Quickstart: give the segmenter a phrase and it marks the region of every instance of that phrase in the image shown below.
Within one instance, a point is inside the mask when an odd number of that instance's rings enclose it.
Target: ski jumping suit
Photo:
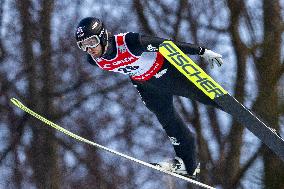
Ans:
[[[133,84],[138,91],[146,107],[154,113],[158,119],[172,143],[177,156],[181,158],[184,162],[188,173],[191,175],[196,167],[196,158],[195,139],[194,135],[185,124],[175,109],[173,103],[173,95],[186,97],[190,99],[195,100],[207,105],[211,105],[218,108],[214,101],[213,101],[202,92],[174,67],[158,52],[158,47],[165,39],[154,37],[144,36],[137,33],[125,33],[116,35],[110,37],[107,52],[100,58],[94,58],[88,55],[88,60],[92,65],[96,65],[105,70],[117,72],[129,75]],[[185,54],[199,55],[203,54],[205,49],[201,47],[187,43],[175,42],[175,43]]]

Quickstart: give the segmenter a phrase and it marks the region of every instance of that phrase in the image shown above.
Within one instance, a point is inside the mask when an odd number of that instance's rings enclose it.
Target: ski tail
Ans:
[[[222,110],[230,114],[239,122],[247,128],[264,143],[276,154],[284,161],[284,140],[275,130],[268,126],[264,123],[247,108],[239,102],[233,97],[215,81],[208,75],[195,63],[186,55],[171,41],[164,41],[159,48],[159,52],[174,66],[191,82],[194,84],[206,95],[214,101],[220,106]]]

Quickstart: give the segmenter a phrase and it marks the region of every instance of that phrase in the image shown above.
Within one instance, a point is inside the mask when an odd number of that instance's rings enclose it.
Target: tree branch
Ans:
[[[82,97],[81,98],[77,100],[77,102],[72,105],[68,110],[62,113],[57,114],[51,119],[56,120],[61,119],[61,118],[66,116],[72,113],[73,110],[81,106],[81,104],[89,98],[94,96],[98,94],[104,94],[119,88],[123,86],[130,81],[127,79],[122,81],[118,83],[117,83],[112,86],[105,88],[90,94],[86,96]]]
[[[6,148],[0,156],[0,164],[2,164],[2,162],[6,157],[9,153],[10,151],[14,150],[16,146],[17,146],[21,139],[23,132],[25,124],[28,119],[29,116],[26,112],[23,117],[19,120],[15,130],[11,131],[12,133],[10,145]]]
[[[238,172],[232,180],[231,185],[232,186],[228,188],[237,188],[237,187],[240,183],[241,179],[244,175],[246,172],[259,156],[263,151],[264,148],[263,144],[262,144],[249,160],[246,163],[246,164],[241,167],[238,171]]]
[[[151,28],[149,23],[144,13],[143,4],[141,1],[142,0],[134,0],[133,5],[134,8],[137,13],[140,24],[141,22],[142,28],[147,34],[152,35],[155,33]]]

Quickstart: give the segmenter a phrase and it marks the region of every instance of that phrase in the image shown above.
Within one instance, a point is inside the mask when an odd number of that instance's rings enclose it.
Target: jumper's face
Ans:
[[[98,46],[94,47],[89,47],[87,48],[87,52],[93,57],[97,58],[101,56],[102,56],[102,46],[100,43]]]

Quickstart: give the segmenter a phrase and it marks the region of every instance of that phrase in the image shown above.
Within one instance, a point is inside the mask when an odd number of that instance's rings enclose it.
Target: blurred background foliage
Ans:
[[[192,57],[223,86],[240,101],[257,113],[265,122],[283,134],[284,126],[284,95],[283,30],[284,2],[279,0],[118,0],[87,0],[83,1],[77,0],[0,0],[0,134],[0,188],[50,188],[54,189],[75,188],[123,189],[127,188],[150,189],[166,188],[171,189],[190,189],[192,185],[149,169],[90,146],[81,143],[59,133],[12,106],[8,99],[15,97],[21,100],[32,109],[77,134],[118,151],[148,162],[158,161],[175,156],[169,140],[155,117],[143,104],[138,94],[126,76],[103,71],[87,63],[85,54],[78,49],[74,37],[75,29],[80,19],[90,15],[101,18],[111,33],[133,32],[199,44],[222,54],[225,62],[221,69],[208,70],[206,63],[196,57]],[[175,104],[190,129],[196,133],[197,137],[199,160],[202,166],[201,181],[222,189],[243,188],[259,188],[284,189],[284,164],[251,133],[225,113],[183,98],[175,98]]]

